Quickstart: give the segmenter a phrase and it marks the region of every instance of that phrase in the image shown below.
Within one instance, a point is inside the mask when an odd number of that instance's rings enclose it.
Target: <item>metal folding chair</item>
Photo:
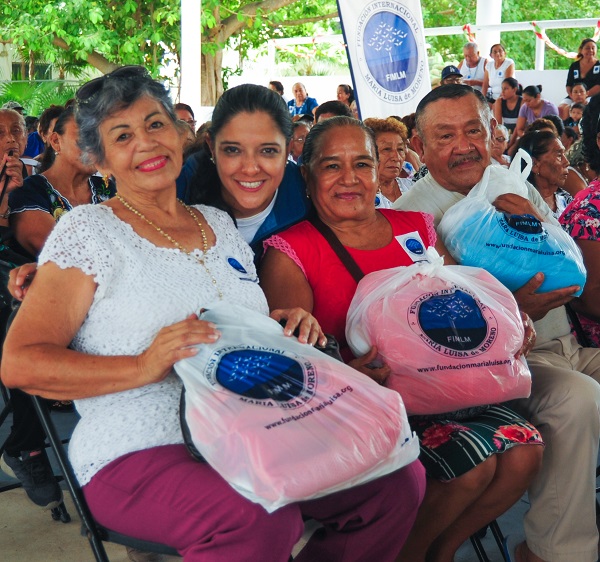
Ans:
[[[45,403],[40,397],[32,396],[33,402],[37,413],[48,439],[50,446],[56,457],[65,482],[81,519],[82,525],[82,534],[87,537],[94,555],[97,562],[110,562],[102,542],[111,542],[146,552],[179,556],[178,552],[173,548],[162,544],[138,539],[116,532],[98,524],[94,519],[90,511],[82,491],[76,478],[58,433]]]
[[[491,562],[481,542],[481,538],[485,536],[487,529],[489,528],[502,555],[502,557],[505,562],[509,562],[504,551],[504,544],[505,538],[496,520],[495,520],[478,532],[470,537],[470,541],[480,562]]]

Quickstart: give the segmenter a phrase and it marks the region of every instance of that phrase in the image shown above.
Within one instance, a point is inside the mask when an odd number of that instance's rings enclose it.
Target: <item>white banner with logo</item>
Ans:
[[[420,2],[411,0],[336,0],[348,53],[349,64],[355,88],[355,95],[361,119],[394,115],[402,116],[414,112],[418,103],[431,89]]]

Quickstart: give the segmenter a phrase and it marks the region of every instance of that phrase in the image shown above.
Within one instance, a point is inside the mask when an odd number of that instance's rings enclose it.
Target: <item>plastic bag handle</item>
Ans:
[[[531,155],[521,148],[520,148],[514,157],[510,164],[509,171],[516,173],[520,175],[522,179],[526,181],[532,169],[533,164]],[[525,167],[526,168],[522,169],[522,162],[525,162]]]
[[[532,159],[530,155],[522,149],[519,150],[508,170],[502,167],[490,165],[486,167],[482,179],[471,190],[466,197],[471,198],[482,198],[491,203],[500,195],[508,193],[513,193],[527,198],[527,192],[526,181],[532,168]],[[500,174],[504,176],[505,182],[501,185],[495,182],[491,188],[489,187],[491,171],[494,170],[494,176]],[[521,172],[521,163],[525,161],[525,168]],[[513,176],[518,176],[518,179]]]
[[[487,200],[487,189],[489,181],[490,172],[493,165],[490,165],[485,168],[485,170],[481,180],[473,187],[467,195],[468,198],[483,198]]]

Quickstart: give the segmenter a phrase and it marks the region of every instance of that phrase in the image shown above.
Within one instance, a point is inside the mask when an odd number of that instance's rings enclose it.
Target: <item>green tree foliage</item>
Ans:
[[[600,18],[600,10],[598,3],[587,0],[556,0],[551,3],[544,0],[529,0],[525,2],[518,0],[503,0],[502,22],[554,20],[582,18]],[[535,53],[535,36],[533,32],[520,32],[501,35],[502,41],[505,45],[509,56],[515,60],[516,69],[524,69],[533,68]],[[551,41],[566,51],[576,52],[581,40],[587,37],[591,37],[594,32],[594,28],[575,28],[571,29],[554,29],[546,30],[548,36]],[[574,61],[547,47],[545,53],[545,69],[566,69]]]
[[[64,65],[68,62],[85,61],[104,73],[122,64],[143,64],[156,75],[166,59],[179,59],[180,41],[180,0],[4,0],[0,6],[0,39],[11,42],[35,54],[35,59]],[[222,69],[222,51],[225,46],[236,48],[242,61],[251,49],[264,47],[268,38],[310,36],[339,31],[335,0],[308,2],[297,0],[202,0],[200,29],[203,45],[201,67],[203,104],[212,105],[224,89],[223,76],[230,76],[236,69]],[[503,0],[502,21],[506,22],[570,18],[600,17],[597,4],[588,0],[555,0],[551,3],[543,0]],[[423,0],[421,4],[426,27],[459,26],[476,21],[477,0]],[[502,41],[519,69],[532,68],[535,54],[535,37],[533,31],[502,34]],[[445,61],[461,59],[465,35],[430,37],[431,54]],[[551,40],[568,51],[575,51],[582,38],[593,34],[593,29],[561,29],[547,31]],[[324,48],[311,48],[304,46],[291,53],[279,55],[282,62],[296,58],[336,58]],[[547,48],[546,68],[567,68],[571,61]]]
[[[180,13],[178,0],[128,0],[106,1],[84,0],[4,0],[0,8],[0,34],[3,40],[10,41],[20,47],[43,54],[42,58],[47,62],[64,61],[66,52],[71,61],[85,61],[103,72],[107,72],[123,64],[144,64],[156,74],[166,56],[177,56],[180,40]]]
[[[30,115],[38,116],[48,107],[53,104],[62,105],[69,99],[74,97],[78,85],[68,84],[59,81],[27,82],[18,81],[16,82],[7,82],[0,85],[0,105],[12,100],[17,100],[24,105],[27,114]]]
[[[202,5],[202,19],[201,23],[203,44],[202,63],[202,102],[211,106],[223,91],[222,70],[222,50],[227,44],[237,49],[242,60],[251,48],[259,48],[265,45],[268,39],[282,37],[311,36],[318,30],[322,32],[329,27],[327,23],[333,15],[337,15],[335,0],[324,0],[320,2],[300,2],[296,0],[266,0],[255,2],[244,0],[203,0]],[[320,27],[315,27],[320,21]]]

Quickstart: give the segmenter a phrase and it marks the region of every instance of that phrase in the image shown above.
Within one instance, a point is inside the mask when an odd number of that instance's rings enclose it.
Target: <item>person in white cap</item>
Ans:
[[[20,114],[23,115],[24,107],[19,103],[15,101],[9,101],[2,105],[2,109],[12,109],[16,111]]]

